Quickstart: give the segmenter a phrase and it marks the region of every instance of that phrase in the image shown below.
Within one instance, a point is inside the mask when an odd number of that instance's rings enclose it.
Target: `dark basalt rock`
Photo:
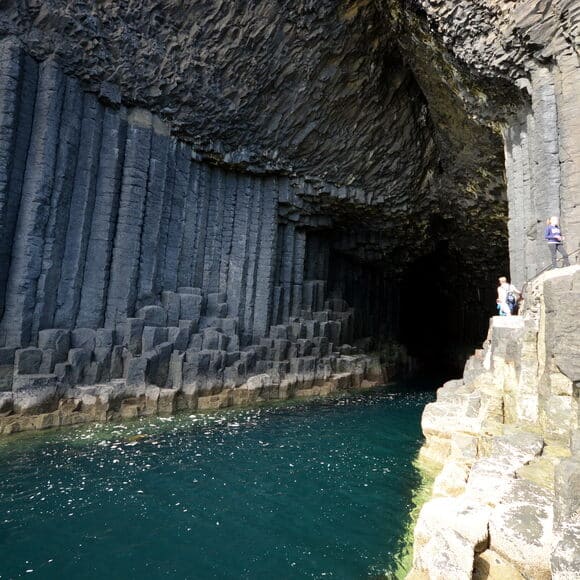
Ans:
[[[518,284],[543,267],[540,213],[562,211],[570,240],[577,243],[580,220],[573,193],[579,174],[566,156],[577,144],[558,124],[561,118],[576,126],[565,90],[571,69],[573,25],[568,1],[535,0],[529,7],[424,0],[371,2],[350,0],[244,2],[213,0],[191,3],[163,0],[80,3],[69,0],[24,3],[10,0],[0,6],[0,348],[39,348],[38,373],[54,373],[66,385],[130,378],[136,384],[168,388],[200,373],[212,377],[208,390],[215,394],[224,380],[232,386],[256,371],[276,376],[322,368],[342,373],[353,344],[369,349],[379,338],[391,345],[405,341],[418,357],[458,359],[478,343],[493,305],[495,278],[507,269],[506,174],[509,188],[512,270]],[[406,358],[396,345],[384,356],[392,361]],[[542,17],[551,5],[562,10],[562,18]],[[234,358],[249,347],[252,361]],[[534,181],[522,177],[534,166]]]

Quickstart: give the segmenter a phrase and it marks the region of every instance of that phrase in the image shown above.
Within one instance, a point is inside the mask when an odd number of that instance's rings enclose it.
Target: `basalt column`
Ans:
[[[2,262],[0,282],[1,340],[4,346],[35,345],[39,331],[50,328],[114,328],[141,307],[161,303],[163,293],[193,286],[205,294],[218,294],[218,302],[226,302],[231,316],[239,317],[240,330],[247,343],[266,335],[273,317],[281,322],[300,311],[304,254],[304,234],[279,226],[278,199],[288,195],[289,179],[282,177],[241,173],[195,161],[191,147],[170,136],[167,126],[145,110],[107,107],[94,96],[81,90],[78,81],[64,75],[54,61],[35,62],[9,41],[2,42],[0,109],[2,113],[2,153],[0,160]],[[279,280],[284,296],[273,286]]]

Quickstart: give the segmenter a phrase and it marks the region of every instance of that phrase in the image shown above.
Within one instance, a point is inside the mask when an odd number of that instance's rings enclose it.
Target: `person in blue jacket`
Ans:
[[[565,267],[570,265],[570,264],[568,255],[563,244],[564,237],[559,226],[559,221],[557,216],[552,216],[547,221],[544,237],[547,242],[551,252],[552,268],[557,268],[557,262],[556,255],[559,251],[563,258]]]

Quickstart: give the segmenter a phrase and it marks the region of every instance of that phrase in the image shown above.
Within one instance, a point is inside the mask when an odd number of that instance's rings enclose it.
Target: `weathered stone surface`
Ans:
[[[13,388],[13,395],[12,399],[14,414],[31,415],[49,412],[55,409],[58,403],[59,397],[59,390],[57,384],[55,375],[36,375],[24,377],[15,377]]]
[[[524,575],[539,578],[550,578],[550,557],[552,546],[553,511],[551,494],[539,487],[527,482],[515,480],[511,488],[509,496],[504,496],[501,503],[497,505],[491,517],[489,530],[490,538],[490,548],[497,552],[514,564],[522,571]]]
[[[132,354],[138,354],[141,352],[143,331],[144,329],[145,321],[140,318],[128,318],[122,326],[123,339],[123,343]]]
[[[414,554],[413,567],[418,570],[427,572],[428,580],[447,580],[451,578],[459,580],[471,580],[473,565],[473,548],[470,542],[452,529],[444,528],[435,531],[419,554]]]
[[[525,578],[517,568],[511,563],[503,558],[497,553],[492,550],[487,550],[475,556],[474,565],[473,580],[525,580]]]
[[[551,560],[551,568],[553,580],[572,580],[578,576],[578,570],[580,570],[580,549],[578,539],[580,536],[580,522],[576,521],[569,524],[564,525],[556,537],[556,543],[553,549]]]
[[[415,528],[415,545],[421,552],[421,546],[427,544],[438,530],[447,528],[453,530],[469,543],[472,558],[474,551],[481,551],[487,546],[488,538],[488,523],[492,512],[489,506],[461,497],[456,499],[452,498],[435,498],[426,503],[421,512]]]
[[[549,340],[546,346],[553,354],[557,368],[572,381],[580,381],[580,363],[578,355],[580,351],[580,267],[577,267],[573,273],[565,272],[550,273],[544,284],[544,301],[546,312],[547,335]]]
[[[0,392],[0,414],[10,414],[13,409],[13,392]]]
[[[50,349],[55,351],[59,359],[65,360],[70,346],[70,332],[62,329],[48,329],[39,331],[38,346],[41,349]]]
[[[95,349],[96,343],[96,331],[92,329],[88,328],[80,328],[74,329],[71,333],[71,344],[72,348],[82,348],[91,351]]]
[[[446,464],[435,480],[432,493],[433,497],[448,496],[457,496],[465,491],[465,486],[469,472],[467,464],[450,461]]]
[[[564,460],[560,462],[555,471],[555,487],[557,494],[555,517],[557,521],[564,521],[578,515],[575,504],[578,499],[577,493],[580,488],[580,457],[577,452],[573,457]]]
[[[523,432],[517,434],[495,437],[492,442],[491,450],[493,455],[498,456],[511,456],[514,461],[525,463],[530,461],[541,453],[544,445],[543,439],[541,436],[530,433]]]
[[[15,371],[19,374],[35,374],[39,373],[43,355],[41,350],[36,348],[29,348],[16,350],[15,355]]]
[[[136,314],[138,318],[143,319],[145,326],[154,327],[162,327],[167,326],[167,319],[168,315],[166,310],[159,306],[155,306],[146,306],[138,310]]]

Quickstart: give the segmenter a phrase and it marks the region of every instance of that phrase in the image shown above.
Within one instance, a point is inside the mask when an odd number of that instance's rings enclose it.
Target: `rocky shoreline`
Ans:
[[[0,416],[0,434],[6,434],[95,422],[105,422],[149,416],[170,416],[181,411],[199,411],[232,407],[240,407],[264,402],[329,395],[336,392],[365,389],[385,384],[385,375],[377,357],[365,355],[344,357],[342,364],[350,366],[350,371],[329,373],[317,371],[281,379],[270,374],[251,375],[242,385],[207,390],[207,383],[201,384],[203,379],[179,388],[161,388],[154,385],[129,385],[122,379],[103,384],[68,387],[58,394],[53,411],[31,413],[6,413]]]
[[[580,376],[579,343],[580,265],[544,273],[530,285],[521,317],[493,317],[486,343],[467,362],[463,378],[447,382],[437,393],[437,401],[426,406],[422,420],[422,427],[426,440],[420,454],[421,460],[441,466],[433,486],[432,497],[423,507],[415,527],[413,566],[407,578],[411,580],[428,579],[535,579],[573,580],[580,573],[580,519],[579,500],[580,478],[580,444],[578,390]]]

